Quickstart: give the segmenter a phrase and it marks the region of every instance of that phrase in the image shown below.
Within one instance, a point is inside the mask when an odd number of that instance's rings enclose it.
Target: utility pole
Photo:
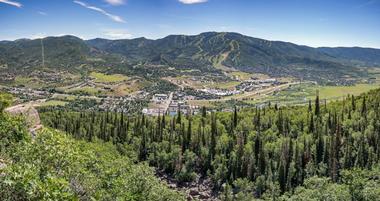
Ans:
[[[41,43],[42,57],[42,67],[46,68],[45,67],[45,60],[44,49],[43,38],[41,38]]]

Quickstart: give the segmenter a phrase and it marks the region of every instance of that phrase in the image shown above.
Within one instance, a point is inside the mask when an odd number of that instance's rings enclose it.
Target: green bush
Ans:
[[[3,200],[184,200],[181,195],[169,189],[154,176],[152,169],[145,164],[135,164],[126,156],[120,155],[116,147],[110,143],[101,143],[97,142],[91,143],[75,140],[61,133],[47,129],[39,133],[34,141],[26,141],[20,142],[15,150],[10,156],[13,162],[3,171],[4,176],[0,177],[0,195]]]
[[[182,166],[182,167],[178,173],[177,172],[176,178],[181,182],[189,182],[194,180],[196,176],[195,169],[196,155],[192,152],[188,150],[186,150],[183,157],[184,163]]]
[[[12,152],[14,145],[19,142],[24,141],[30,140],[30,135],[29,135],[27,130],[24,125],[25,125],[23,119],[20,117],[14,117],[10,116],[7,114],[1,114],[0,112],[0,155],[3,155],[7,153],[5,152]]]
[[[12,102],[12,95],[3,93],[0,93],[0,113],[2,113],[4,109],[10,106]]]

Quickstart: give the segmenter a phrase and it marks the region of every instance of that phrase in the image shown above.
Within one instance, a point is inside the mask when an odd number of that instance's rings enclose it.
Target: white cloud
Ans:
[[[42,11],[38,11],[38,14],[45,16],[47,16],[47,13],[46,13]]]
[[[120,29],[108,29],[110,30],[105,30],[103,34],[104,35],[108,38],[113,39],[127,39],[132,38],[132,33],[131,35],[128,31]]]
[[[18,2],[7,0],[0,0],[0,3],[3,3],[18,7],[19,8],[23,7],[22,6],[22,4]]]
[[[74,2],[73,0],[73,2],[82,6],[88,9],[90,9],[98,12],[108,17],[112,20],[116,22],[123,23],[125,23],[124,19],[123,19],[119,16],[111,14],[100,8],[93,6],[87,4],[83,2],[75,0]]]
[[[122,5],[125,4],[126,0],[103,0],[109,4],[113,5],[114,6]]]
[[[208,1],[209,0],[179,0],[179,2],[186,4],[191,4],[204,3]]]

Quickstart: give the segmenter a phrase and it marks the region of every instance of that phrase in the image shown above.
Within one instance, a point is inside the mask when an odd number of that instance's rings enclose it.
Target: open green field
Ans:
[[[64,102],[68,101],[72,101],[76,99],[77,97],[73,95],[69,95],[65,94],[65,95],[60,94],[56,94],[52,96],[54,97],[53,98],[57,100],[63,101]]]
[[[125,83],[119,85],[113,89],[113,92],[109,92],[113,95],[120,96],[124,96],[139,90],[142,88],[142,83],[138,81],[134,80],[135,81],[129,81]]]
[[[252,74],[239,71],[236,71],[228,73],[230,76],[234,76],[241,80],[246,80],[251,79],[252,75]]]
[[[27,77],[21,76],[16,76],[14,83],[15,86],[21,86],[19,85],[27,86],[29,88],[39,88],[45,86],[45,85],[40,79],[36,78]]]
[[[238,79],[243,80],[248,80],[252,78],[253,77],[259,79],[268,79],[269,77],[268,75],[256,73],[248,73],[240,71],[235,71],[227,73],[231,76],[237,77]]]
[[[108,75],[102,73],[96,72],[92,72],[91,74],[90,72],[90,77],[95,79],[95,82],[106,83],[115,83],[124,81],[129,79],[128,77],[120,74],[116,74]]]
[[[71,94],[75,94],[92,95],[101,95],[103,91],[104,90],[102,90],[98,88],[88,87],[80,87],[82,88],[78,88],[67,90],[66,92]]]
[[[190,105],[196,105],[200,107],[204,107],[202,106],[209,108],[214,107],[215,102],[214,101],[204,100],[190,100],[188,101]]]
[[[380,85],[380,68],[370,68],[372,69],[368,69],[368,73],[369,77],[374,78],[376,78],[376,83],[379,83]]]
[[[208,88],[212,88],[227,89],[233,89],[238,85],[241,83],[237,81],[231,81],[229,82],[220,82],[207,85],[204,86],[207,86]]]
[[[50,100],[45,102],[44,102],[40,104],[41,107],[48,106],[63,106],[67,104],[68,102],[57,100]]]
[[[380,87],[380,85],[376,84],[358,84],[354,86],[331,86],[317,87],[315,88],[319,90],[319,94],[321,98],[328,99],[336,99],[340,98],[349,94],[354,95],[358,95],[364,92],[366,92]],[[313,96],[309,96],[309,98],[315,97]]]
[[[321,86],[310,83],[302,83],[304,84],[294,85],[289,87],[281,91],[273,93],[272,95],[264,96],[258,98],[253,100],[248,100],[244,102],[251,103],[259,103],[266,102],[270,101],[270,102],[288,105],[289,104],[302,104],[306,103],[310,100],[314,99],[318,91],[321,100],[325,99],[329,101],[341,99],[349,94],[352,95],[358,95],[362,93],[367,92],[373,89],[379,88],[380,86],[379,84],[359,84],[352,86]]]

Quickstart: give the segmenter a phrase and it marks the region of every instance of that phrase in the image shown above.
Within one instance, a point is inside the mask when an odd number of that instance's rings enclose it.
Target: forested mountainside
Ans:
[[[223,67],[224,66],[250,72],[257,72],[279,76],[311,77],[317,72],[326,78],[332,79],[336,76],[341,76],[344,74],[356,74],[360,72],[351,66],[339,63],[339,60],[315,49],[305,46],[301,46],[290,43],[264,40],[245,36],[235,33],[226,33],[208,32],[193,36],[173,35],[157,40],[150,40],[142,38],[131,40],[117,40],[113,41],[98,39],[88,41],[88,44],[105,51],[120,54],[133,61],[139,62],[149,61],[155,63],[173,66],[189,66],[195,68],[199,68],[203,66]]]
[[[375,90],[357,97],[348,96],[343,100],[326,104],[317,96],[315,102],[310,102],[308,106],[279,107],[270,104],[262,108],[237,108],[231,112],[209,112],[205,109],[198,115],[184,115],[180,113],[173,117],[167,116],[151,117],[105,112],[72,112],[58,107],[41,109],[41,118],[45,125],[64,131],[83,143],[82,139],[89,143],[102,141],[110,146],[114,144],[121,153],[135,153],[138,161],[146,162],[160,171],[175,178],[179,182],[190,182],[199,176],[211,179],[213,191],[219,193],[219,198],[225,200],[378,200],[380,196],[380,90]]]
[[[204,70],[211,68],[223,69],[227,67],[249,72],[257,72],[279,76],[291,76],[309,79],[316,77],[323,77],[330,80],[342,78],[344,76],[359,76],[364,73],[355,67],[359,64],[380,65],[377,60],[380,50],[376,49],[354,48],[315,48],[277,41],[270,41],[246,36],[236,33],[229,33],[208,32],[193,36],[177,35],[171,35],[161,39],[151,40],[143,38],[119,40],[95,39],[85,41],[73,36],[54,37],[32,40],[25,39],[13,41],[4,41],[0,43],[0,65],[5,66],[8,71],[17,68],[28,70],[43,67],[54,68],[63,68],[67,70],[74,70],[85,66],[105,68],[114,67],[130,68],[136,64],[151,65],[164,65],[169,67],[197,69]],[[42,60],[42,47],[44,47],[44,66]]]
[[[369,48],[351,47],[353,48],[341,47],[332,48],[328,47],[322,47],[317,49],[325,53],[334,57],[339,58],[345,59],[352,62],[358,62],[358,65],[372,65],[379,66],[380,64],[380,51],[377,49]]]
[[[10,42],[7,42],[0,44],[0,56],[1,60],[11,68],[16,68],[21,67],[25,68],[38,67],[42,68],[42,44],[45,49],[44,53],[46,58],[45,65],[57,68],[62,67],[78,65],[88,56],[90,52],[90,48],[84,43],[84,41],[76,37],[70,36],[65,36],[63,37],[48,37],[43,39],[43,44],[41,40],[35,40],[23,39]],[[61,63],[61,65],[57,64]]]
[[[56,70],[64,70],[74,72],[82,69],[84,64],[89,64],[96,67],[98,62],[102,63],[102,65],[110,60],[113,62],[121,62],[120,57],[113,57],[106,54],[87,45],[86,42],[81,39],[74,36],[64,36],[60,37],[47,37],[42,40],[40,39],[31,40],[27,39],[22,39],[14,41],[3,41],[0,45],[0,66],[3,66],[2,71],[16,72],[21,75],[24,71],[27,73],[36,70],[43,70],[47,69]]]
[[[33,139],[28,132],[22,117],[12,117],[7,114],[0,112],[0,192],[1,200],[7,201],[22,200],[97,200],[169,200],[174,201],[185,200],[185,196],[170,189],[155,176],[153,169],[142,163],[136,163],[134,155],[129,146],[120,144],[116,145],[109,143],[97,141],[87,142],[83,140],[75,139],[65,133],[46,128],[40,131]]]

